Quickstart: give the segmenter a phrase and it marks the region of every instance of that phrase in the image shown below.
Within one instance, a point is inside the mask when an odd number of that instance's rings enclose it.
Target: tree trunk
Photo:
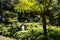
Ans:
[[[46,22],[46,17],[44,12],[42,15],[42,21],[43,25],[44,37],[45,35],[44,40],[47,40],[47,33]]]

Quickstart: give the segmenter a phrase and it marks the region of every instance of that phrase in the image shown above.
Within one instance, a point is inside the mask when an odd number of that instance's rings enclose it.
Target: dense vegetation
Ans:
[[[0,40],[15,40],[15,39],[7,37],[1,36],[0,35]]]
[[[0,35],[8,37],[16,38],[14,39],[18,40],[60,40],[60,31],[59,33],[60,29],[60,0],[1,0],[0,3],[1,4],[0,11],[1,12],[0,15]],[[21,25],[24,24],[25,28],[25,29],[23,32],[21,29]]]

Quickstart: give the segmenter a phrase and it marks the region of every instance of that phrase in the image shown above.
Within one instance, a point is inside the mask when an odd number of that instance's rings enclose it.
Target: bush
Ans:
[[[0,35],[2,35],[12,37],[16,38],[18,40],[25,40],[23,39],[32,40],[43,40],[44,36],[45,38],[46,36],[45,37],[43,33],[43,29],[40,25],[39,27],[40,24],[35,24],[37,25],[33,24],[26,25],[26,30],[25,31],[21,31],[20,28],[21,27],[15,24],[12,24],[12,27],[11,25],[9,26],[5,26],[4,24],[0,24]],[[48,29],[48,38],[47,36],[48,40],[60,40],[60,27],[56,27],[50,26],[52,27],[48,26],[47,31]]]
[[[56,27],[52,28],[52,27],[48,29],[48,34],[49,38],[51,38],[55,40],[60,40],[60,34],[59,30],[60,32],[60,27]]]
[[[19,40],[22,40],[24,38],[30,40],[41,40],[39,39],[43,40],[43,29],[42,31],[40,27],[34,27],[31,25],[27,27],[27,30],[23,31],[16,32],[14,35],[15,38]],[[22,36],[23,34],[23,38]]]
[[[0,27],[0,35],[9,36],[9,37],[13,37],[14,33],[16,33],[16,32],[20,30],[17,28],[19,28],[16,24],[12,24],[12,26],[9,24],[8,26],[3,24],[1,24]]]

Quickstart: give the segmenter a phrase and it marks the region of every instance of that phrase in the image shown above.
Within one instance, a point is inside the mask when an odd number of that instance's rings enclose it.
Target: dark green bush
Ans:
[[[43,30],[41,30],[42,26],[41,28],[39,27],[34,27],[31,25],[27,27],[27,30],[23,31],[16,32],[14,35],[15,38],[19,40],[22,40],[24,38],[30,40],[41,40],[39,39],[43,40]],[[23,36],[23,37],[22,38],[22,36]]]
[[[60,27],[56,27],[52,29],[50,27],[48,30],[48,34],[49,38],[51,38],[55,40],[60,40]]]
[[[15,24],[9,25],[11,24],[6,25],[2,24],[0,26],[0,35],[9,36],[9,37],[13,37],[14,33],[16,33],[16,32],[21,30],[17,28],[21,28],[19,27]]]
[[[7,27],[5,26],[7,25],[0,23],[0,35],[9,36],[10,36],[10,32],[8,31],[12,28],[9,27]]]
[[[11,25],[5,26],[4,24],[0,24],[0,35],[8,36],[9,37],[13,37],[17,39],[18,40],[25,40],[23,39],[32,40],[43,40],[44,37],[47,37],[43,35],[43,29],[40,25],[39,27],[39,24],[34,25],[34,24],[29,25],[31,24],[27,25],[26,26],[26,30],[25,31],[21,31],[20,28],[21,27],[16,24],[12,24],[12,27]],[[60,27],[56,27],[50,26],[52,27],[48,27],[48,38],[47,36],[48,40],[60,40]]]

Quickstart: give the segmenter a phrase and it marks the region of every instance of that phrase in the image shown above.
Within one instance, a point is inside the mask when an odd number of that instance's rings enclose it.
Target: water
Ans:
[[[23,31],[25,30],[25,26],[23,24],[21,27],[22,32]]]
[[[26,32],[25,29],[24,23],[23,25],[22,23],[21,30],[21,31]],[[23,36],[25,35],[22,35],[22,40],[29,40]]]

